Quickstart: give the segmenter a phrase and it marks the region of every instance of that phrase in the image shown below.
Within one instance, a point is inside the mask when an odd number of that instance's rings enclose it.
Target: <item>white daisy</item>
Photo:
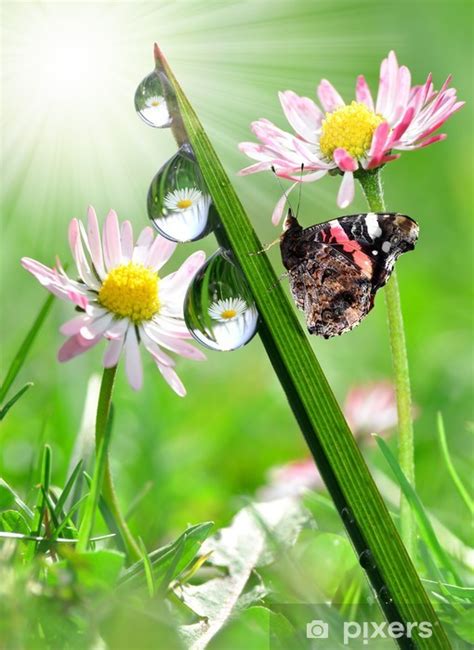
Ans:
[[[171,123],[171,117],[164,97],[160,95],[155,95],[146,100],[144,108],[139,111],[140,114],[145,121],[152,126],[161,128],[168,127]]]
[[[69,337],[60,350],[58,356],[59,361],[66,361],[88,350],[104,338],[109,342],[102,363],[107,368],[116,366],[123,350],[125,358],[125,369],[131,386],[138,390],[142,384],[142,365],[139,350],[139,342],[150,353],[163,377],[178,395],[184,396],[186,390],[174,370],[175,362],[163,349],[198,361],[205,356],[186,341],[191,336],[184,322],[183,306],[185,294],[192,278],[205,261],[205,255],[201,250],[192,254],[175,273],[162,277],[157,274],[174,252],[177,245],[159,236],[155,237],[151,228],[144,228],[134,245],[132,224],[127,220],[120,225],[116,214],[112,209],[106,218],[101,238],[95,210],[89,207],[87,229],[76,218],[71,221],[69,229],[69,241],[79,277],[77,281],[70,278],[59,263],[52,269],[30,258],[22,258],[22,265],[49,291],[58,297],[79,307],[80,313],[60,327],[61,333]]]
[[[154,220],[155,225],[166,236],[176,241],[181,242],[193,240],[197,238],[206,230],[211,199],[208,194],[204,194],[198,189],[194,187],[188,187],[168,192],[164,199],[164,216]]]
[[[238,297],[239,298],[231,298],[218,300],[212,303],[208,310],[208,312],[212,319],[221,322],[228,322],[241,316],[247,309],[247,303],[242,298]]]
[[[195,338],[207,346],[220,351],[230,351],[241,347],[250,341],[257,329],[258,313],[254,305],[249,306],[244,299],[238,297],[234,298],[222,299],[213,302],[208,309],[208,313],[213,322],[210,328],[206,328],[204,337],[199,331],[193,331]]]

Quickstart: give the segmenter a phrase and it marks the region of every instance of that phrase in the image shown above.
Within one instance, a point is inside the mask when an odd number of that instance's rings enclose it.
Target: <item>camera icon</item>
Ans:
[[[319,620],[314,620],[306,625],[306,637],[309,639],[327,639],[329,635],[329,627],[327,623],[323,621]]]

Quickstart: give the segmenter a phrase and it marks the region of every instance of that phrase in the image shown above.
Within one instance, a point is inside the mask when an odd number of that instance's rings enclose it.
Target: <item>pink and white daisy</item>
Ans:
[[[450,75],[438,92],[434,90],[431,73],[423,85],[412,86],[410,70],[405,66],[399,66],[395,53],[391,51],[381,65],[378,93],[375,102],[364,76],[359,75],[356,85],[356,100],[347,105],[329,81],[323,79],[318,86],[317,92],[322,109],[310,98],[300,96],[290,90],[279,93],[282,110],[295,133],[285,131],[263,118],[252,123],[252,130],[261,143],[244,142],[239,145],[241,151],[258,162],[240,171],[241,176],[274,168],[277,175],[298,183],[318,180],[328,173],[339,173],[343,175],[337,199],[338,207],[345,208],[352,202],[354,195],[354,173],[361,170],[372,170],[401,156],[393,150],[406,151],[421,148],[447,138],[445,134],[434,134],[454,112],[460,109],[465,103],[457,101],[456,90],[448,87],[451,79]],[[281,220],[284,203],[284,196],[275,209],[272,220],[275,225]]]
[[[114,367],[124,352],[126,373],[131,387],[138,390],[142,386],[143,374],[139,343],[150,353],[163,377],[175,392],[182,397],[187,393],[174,368],[175,362],[164,350],[195,360],[205,359],[204,354],[185,341],[191,337],[183,318],[183,304],[186,291],[193,276],[205,261],[205,255],[201,250],[192,254],[175,273],[162,277],[157,274],[174,252],[177,244],[159,236],[155,237],[152,228],[143,229],[134,245],[132,226],[128,220],[119,225],[118,216],[112,209],[106,218],[101,239],[96,212],[91,206],[88,211],[87,230],[80,220],[72,219],[69,228],[69,242],[80,279],[74,280],[68,276],[59,262],[52,269],[30,258],[22,258],[21,263],[49,291],[61,299],[72,302],[80,312],[60,328],[61,333],[69,337],[59,351],[58,358],[61,362],[67,361],[91,348],[104,338],[108,341],[103,361],[104,368]]]

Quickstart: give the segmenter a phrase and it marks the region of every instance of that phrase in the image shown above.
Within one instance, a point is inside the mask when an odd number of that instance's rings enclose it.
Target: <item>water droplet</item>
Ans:
[[[152,181],[148,192],[147,203],[148,216],[159,233],[173,241],[181,242],[192,241],[202,238],[210,231],[215,220],[216,212],[190,144],[183,144],[178,151],[158,172]]]
[[[150,126],[160,128],[167,128],[171,126],[172,119],[165,99],[169,90],[169,83],[164,74],[158,71],[152,71],[139,85],[134,96],[135,107],[140,117]]]
[[[393,599],[387,587],[383,586],[378,592],[378,595],[381,602],[385,604],[389,604],[393,603]]]
[[[231,259],[227,251],[219,249],[196,274],[186,295],[184,310],[186,324],[194,338],[207,347],[215,350],[226,351],[234,350],[241,347],[250,341],[256,332],[258,323],[258,313],[251,292],[241,271]]]
[[[347,526],[349,526],[355,523],[355,519],[354,516],[349,508],[345,507],[341,509],[340,514],[343,521]]]
[[[372,552],[368,549],[367,549],[360,553],[359,558],[359,562],[362,568],[363,568],[367,571],[369,571],[376,568],[376,564]]]

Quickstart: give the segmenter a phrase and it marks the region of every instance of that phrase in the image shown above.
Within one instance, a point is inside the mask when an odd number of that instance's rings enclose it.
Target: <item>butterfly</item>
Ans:
[[[356,327],[373,307],[376,293],[389,279],[396,260],[402,253],[413,250],[418,237],[419,229],[417,223],[408,216],[396,213],[368,213],[345,216],[303,229],[290,209],[287,215],[280,241],[282,261],[288,272],[291,292],[297,307],[305,313],[308,331],[313,334],[327,338],[342,334]]]

